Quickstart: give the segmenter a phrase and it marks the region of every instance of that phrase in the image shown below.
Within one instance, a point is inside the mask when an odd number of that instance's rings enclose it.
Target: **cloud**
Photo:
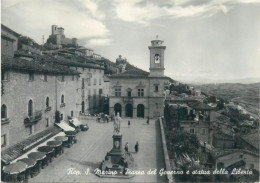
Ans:
[[[95,46],[106,46],[110,45],[111,41],[111,39],[105,38],[106,39],[98,38],[92,38],[94,39],[90,39],[87,44],[86,46],[90,46],[88,45]]]
[[[42,35],[49,36],[51,32],[51,25],[56,24],[64,28],[65,35],[70,38],[75,37],[81,39],[95,37],[99,37],[104,38],[109,35],[109,31],[104,22],[105,16],[98,8],[98,4],[92,0],[24,0],[20,1],[16,0],[2,0],[2,23],[13,28],[17,32],[31,37],[38,42],[40,42]]]
[[[209,17],[214,15],[220,12],[227,13],[235,4],[244,3],[244,4],[249,3],[260,3],[260,0],[173,0],[162,3],[162,1],[155,1],[133,0],[114,0],[115,7],[115,11],[118,18],[124,21],[129,22],[136,22],[145,25],[149,25],[152,20],[164,17],[178,18],[183,17],[195,17],[193,16]]]

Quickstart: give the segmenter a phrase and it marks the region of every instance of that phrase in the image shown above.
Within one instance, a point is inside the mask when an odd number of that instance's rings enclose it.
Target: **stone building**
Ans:
[[[179,122],[180,127],[182,130],[192,134],[195,134],[198,138],[200,142],[212,145],[213,133],[213,124],[216,120],[215,113],[212,109],[211,107],[204,103],[199,101],[191,103],[187,104],[189,105],[184,104],[182,107],[178,107],[177,121]]]
[[[18,47],[18,39],[20,36],[20,34],[19,34],[2,24],[1,25],[1,54],[3,55],[10,56],[14,56],[14,52],[17,51]]]
[[[157,39],[151,41],[151,46],[148,47],[150,51],[150,73],[137,68],[133,67],[125,71],[124,70],[125,67],[123,62],[120,61],[121,67],[120,67],[123,72],[109,76],[110,80],[110,92],[109,111],[110,115],[119,113],[122,117],[132,117],[151,118],[161,116],[163,115],[164,99],[164,91],[166,83],[168,83],[169,78],[164,75],[164,52],[167,46],[163,46],[163,41]]]
[[[66,120],[71,117],[77,117],[83,113],[99,112],[103,111],[103,103],[104,97],[103,93],[104,79],[104,67],[101,63],[90,60],[85,57],[77,57],[73,55],[69,57],[57,54],[43,55],[31,54],[23,50],[18,50],[15,55],[9,54],[13,50],[13,46],[5,45],[4,52],[2,52],[1,59],[1,117],[1,146],[2,164],[8,164],[22,154],[31,149],[36,145],[58,133],[60,129],[54,126],[57,115],[62,120]],[[18,45],[15,41],[12,37],[12,45]],[[11,33],[15,31],[4,27]],[[17,36],[20,34],[14,34]]]
[[[73,81],[73,78],[77,78],[79,76],[79,72],[70,69],[64,66],[46,63],[42,65],[39,60],[30,61],[19,58],[6,58],[2,56],[2,73],[5,73],[7,77],[3,78],[2,79],[1,113],[1,126],[2,150],[3,150],[33,135],[41,132],[49,128],[53,127],[55,120],[55,111],[60,111],[61,119],[65,119],[75,113],[78,113],[75,103],[76,97],[75,92],[78,85],[78,81]]]
[[[52,32],[47,41],[49,43],[51,43],[57,45],[69,45],[78,46],[77,39],[78,38],[66,38],[64,32],[64,28],[60,27],[59,27],[56,25],[52,25],[51,29],[52,27]]]

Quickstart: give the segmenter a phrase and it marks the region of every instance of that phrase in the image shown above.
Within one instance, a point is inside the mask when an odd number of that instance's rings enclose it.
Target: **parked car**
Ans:
[[[81,124],[80,127],[81,131],[87,131],[89,128],[87,124]]]

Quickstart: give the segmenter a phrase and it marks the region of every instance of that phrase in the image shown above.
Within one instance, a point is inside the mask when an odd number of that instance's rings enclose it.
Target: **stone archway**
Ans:
[[[119,116],[121,116],[122,108],[121,104],[117,103],[114,105],[114,111],[116,116],[119,112]]]
[[[144,117],[144,113],[145,109],[143,104],[138,104],[137,107],[137,117],[145,118]]]
[[[133,105],[131,104],[126,104],[125,109],[125,116],[128,117],[133,117]]]

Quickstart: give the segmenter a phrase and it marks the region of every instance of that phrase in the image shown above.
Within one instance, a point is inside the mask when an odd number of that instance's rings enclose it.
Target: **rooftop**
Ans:
[[[259,151],[259,132],[258,130],[254,133],[248,134],[241,137],[241,138],[247,142],[251,145],[258,149]]]
[[[21,35],[19,34],[8,27],[2,24],[1,25],[1,29],[5,30],[9,32],[18,37]]]
[[[6,57],[2,55],[1,59],[2,57],[1,67],[4,69],[12,70],[12,69],[29,71],[33,71],[47,73],[61,74],[72,75],[77,75],[80,73],[76,71],[62,65],[56,64],[52,62],[49,62],[46,58],[42,57],[33,58],[33,60],[28,60],[20,58],[16,58]]]
[[[196,110],[212,110],[213,108],[206,104],[202,102],[198,101],[199,102],[196,102],[189,104],[190,107]]]

